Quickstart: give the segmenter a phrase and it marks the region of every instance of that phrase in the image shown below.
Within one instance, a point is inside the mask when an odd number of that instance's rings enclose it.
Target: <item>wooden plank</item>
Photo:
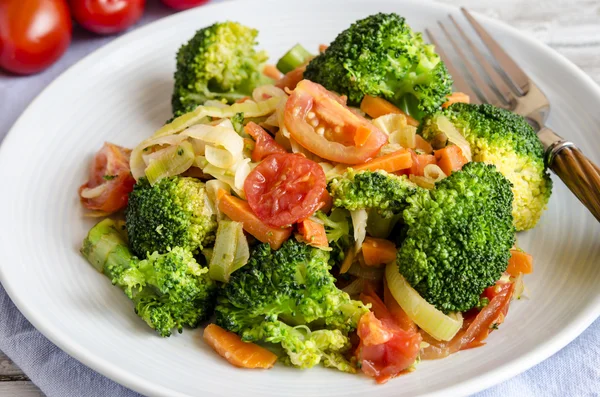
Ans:
[[[0,396],[7,396],[30,397],[42,397],[46,396],[30,381],[19,381],[17,382],[0,382]]]
[[[27,380],[26,376],[23,373],[9,358],[0,351],[0,381],[4,380],[8,380],[14,377],[14,380]]]

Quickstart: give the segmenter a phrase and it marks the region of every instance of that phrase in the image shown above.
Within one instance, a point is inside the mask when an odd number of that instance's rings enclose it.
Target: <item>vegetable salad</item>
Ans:
[[[256,49],[257,31],[234,22],[217,23],[198,31],[177,53],[173,98],[173,118],[131,150],[108,142],[97,154],[87,182],[80,189],[81,201],[90,216],[106,217],[90,230],[82,245],[82,254],[133,302],[136,314],[162,337],[208,323],[203,339],[221,356],[237,367],[268,369],[278,362],[304,369],[320,364],[348,373],[361,372],[381,383],[414,370],[420,360],[441,358],[458,351],[479,346],[504,321],[511,301],[524,295],[523,275],[533,272],[533,258],[516,246],[516,232],[534,227],[545,208],[552,189],[538,137],[522,117],[489,105],[472,105],[465,94],[451,91],[452,79],[432,45],[426,44],[398,14],[375,14],[353,24],[315,54],[296,43],[275,65],[266,64],[267,54]]]

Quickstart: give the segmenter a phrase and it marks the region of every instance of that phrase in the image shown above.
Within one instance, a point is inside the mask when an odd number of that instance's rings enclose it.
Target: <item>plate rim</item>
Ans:
[[[0,263],[0,282],[15,306],[36,329],[56,346],[87,367],[125,387],[146,395],[156,395],[189,397],[189,395],[152,382],[132,373],[122,371],[114,367],[113,363],[97,356],[85,346],[64,337],[54,326],[39,319],[35,314],[36,309],[20,299],[20,293],[13,288]],[[559,331],[556,336],[544,343],[538,345],[528,353],[514,360],[511,366],[497,368],[439,391],[425,393],[421,396],[464,395],[476,393],[501,383],[537,365],[556,353],[583,333],[600,315],[600,296],[573,320]],[[232,0],[227,0],[175,13],[151,22],[128,32],[102,45],[67,68],[55,78],[29,103],[10,128],[0,145],[0,163],[16,135],[16,131],[39,101],[41,101],[48,91],[69,77],[72,71],[92,59],[105,53],[111,53],[121,45],[128,43],[163,24],[167,25],[184,15],[196,12],[200,9],[211,11],[218,8],[226,9],[236,3]],[[481,21],[512,33],[528,45],[536,47],[568,70],[570,74],[590,86],[600,102],[600,86],[587,74],[562,54],[554,50],[544,43],[528,35],[524,32],[502,21],[484,15],[478,12],[470,12]],[[406,3],[422,6],[423,1],[415,0],[376,0],[377,2],[398,5]],[[451,12],[456,12],[460,7],[426,0],[431,6]],[[266,3],[287,2],[286,0],[236,0],[248,3]],[[4,237],[0,242],[0,247],[6,246]],[[6,236],[6,228],[2,228],[2,236]],[[360,0],[350,0],[350,2],[360,4]],[[216,395],[211,392],[204,392],[208,395]]]

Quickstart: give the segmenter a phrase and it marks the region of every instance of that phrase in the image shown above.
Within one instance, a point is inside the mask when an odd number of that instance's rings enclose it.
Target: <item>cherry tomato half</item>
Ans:
[[[39,72],[48,67],[61,57],[70,44],[72,26],[68,8],[65,0],[23,0],[19,1],[0,1],[0,67],[17,74],[31,74]]]
[[[301,80],[286,103],[284,119],[285,125],[293,138],[301,145],[313,153],[323,158],[340,163],[351,164],[362,163],[374,157],[388,140],[387,135],[378,129],[371,123],[363,117],[349,109],[341,98],[320,85],[307,80]]]
[[[142,15],[144,10],[145,0],[70,0],[71,9],[75,20],[86,29],[99,34],[112,34],[117,33],[126,29],[138,21]]]
[[[286,150],[280,145],[259,125],[253,122],[249,122],[244,128],[245,132],[249,134],[255,141],[255,146],[252,152],[252,161],[257,162],[274,153],[286,153]]]
[[[80,187],[79,192],[83,206],[91,210],[101,211],[107,213],[115,212],[123,208],[127,205],[129,193],[133,190],[135,180],[131,174],[130,169],[129,162],[131,150],[110,143],[106,143],[96,155],[90,171],[88,182]]]
[[[171,8],[178,10],[182,10],[198,6],[206,3],[210,0],[162,0],[163,3]]]
[[[298,154],[272,154],[261,162],[248,176],[244,184],[244,190],[249,204],[252,210],[262,221],[271,226],[278,227],[290,225],[306,218],[315,212],[322,203],[321,199],[326,187],[326,178],[323,169],[316,163]]]

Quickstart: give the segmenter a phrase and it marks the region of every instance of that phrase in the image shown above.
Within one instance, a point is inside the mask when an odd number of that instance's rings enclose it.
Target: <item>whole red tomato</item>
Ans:
[[[142,15],[144,10],[145,0],[70,0],[70,4],[74,19],[82,26],[86,29],[99,34],[111,34],[123,31],[138,21]]]
[[[61,57],[70,44],[72,26],[68,8],[65,0],[0,0],[0,67],[12,72],[23,75],[36,73],[48,67]]]
[[[174,9],[178,10],[182,10],[192,8],[206,3],[210,0],[162,0],[163,3],[168,6]]]

